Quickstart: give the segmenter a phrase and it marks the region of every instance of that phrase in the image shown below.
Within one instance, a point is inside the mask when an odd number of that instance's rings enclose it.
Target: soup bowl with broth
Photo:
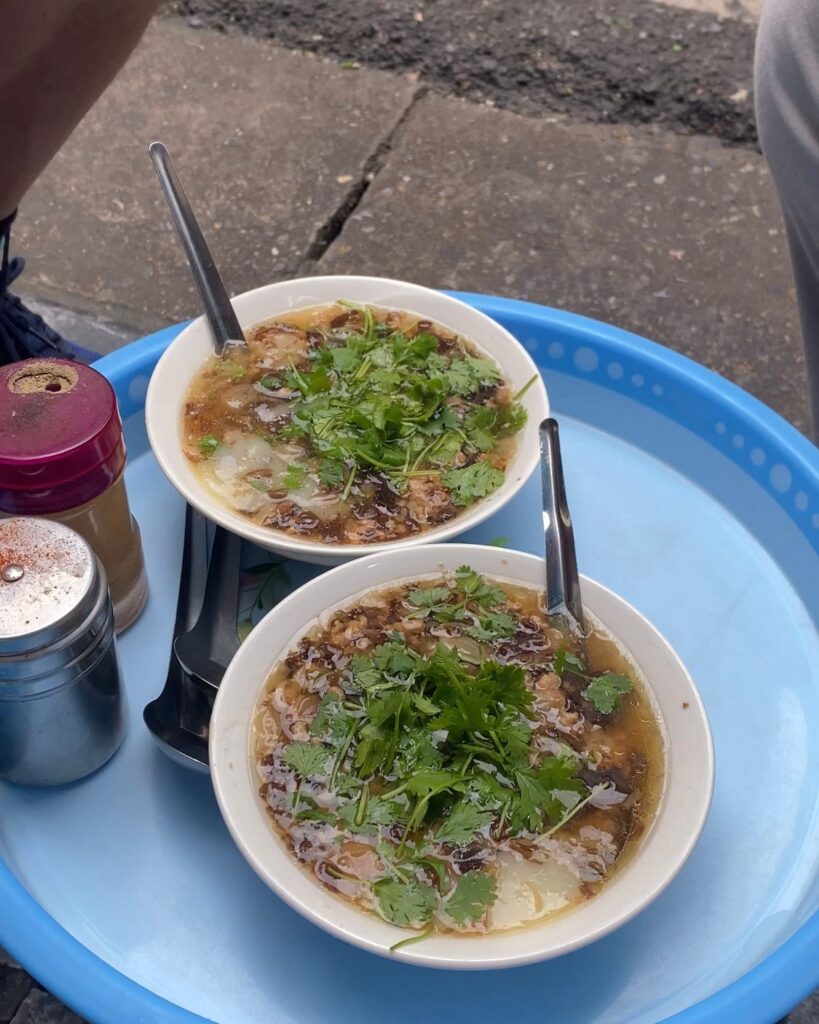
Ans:
[[[625,600],[590,579],[582,579],[587,634],[580,639],[543,610],[543,561],[531,555],[489,547],[451,544],[418,546],[410,571],[400,552],[385,553],[331,570],[288,597],[261,621],[230,664],[216,700],[210,730],[210,767],[219,806],[233,838],[252,867],[279,896],[317,925],[367,950],[416,964],[460,969],[505,967],[554,957],[585,945],[625,923],[667,886],[689,856],[706,820],[713,784],[713,750],[703,705],[688,673],[664,638]]]
[[[212,354],[209,330],[202,318],[183,330],[158,362],[146,397],[146,422],[153,451],[167,477],[191,505],[221,525],[263,547],[322,564],[334,564],[365,554],[451,538],[494,513],[515,495],[538,465],[537,425],[549,413],[546,392],[537,368],[523,347],[497,323],[459,300],[419,286],[378,278],[328,277],[280,282],[233,299],[247,344],[227,347],[221,358]]]

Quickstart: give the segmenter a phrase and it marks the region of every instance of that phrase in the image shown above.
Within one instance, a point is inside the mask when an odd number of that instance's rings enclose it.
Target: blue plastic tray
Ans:
[[[206,778],[177,767],[158,751],[141,722],[141,710],[164,681],[175,604],[184,508],[147,451],[141,410],[150,370],[178,328],[167,329],[99,362],[116,387],[130,442],[129,492],[144,535],[153,596],[144,616],[119,644],[131,707],[131,729],[121,753],[95,777],[55,792],[0,786],[0,942],[45,985],[95,1024],[159,1024],[207,1019],[224,1024],[461,1022],[532,1019],[559,1024],[652,1024],[657,1021],[771,1024],[819,984],[819,636],[819,452],[785,422],[739,389],[678,355],[622,331],[577,317],[513,301],[466,296],[516,334],[539,361],[561,421],[569,491],[583,571],[621,592],[659,626],[686,661],[701,689],[713,725],[718,780],[711,817],[694,856],[671,887],[631,924],[593,946],[556,961],[511,971],[465,975],[392,964],[339,942],[305,922],[263,886],[230,843]],[[506,535],[513,546],[539,551],[536,481],[500,515],[471,534],[475,541]]]

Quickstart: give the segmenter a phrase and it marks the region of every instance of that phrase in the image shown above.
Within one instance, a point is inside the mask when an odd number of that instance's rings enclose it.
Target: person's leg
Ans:
[[[0,220],[12,213],[24,195],[125,62],[147,26],[159,0],[0,0],[0,203]]]
[[[0,363],[42,354],[93,358],[93,353],[70,346],[8,290],[25,267],[22,259],[10,259],[11,226],[19,202],[123,64],[139,40],[159,0],[0,0]]]
[[[814,431],[819,437],[819,0],[765,0],[758,33],[755,66],[755,100],[760,141],[777,189],[784,216],[796,288],[806,358]]]

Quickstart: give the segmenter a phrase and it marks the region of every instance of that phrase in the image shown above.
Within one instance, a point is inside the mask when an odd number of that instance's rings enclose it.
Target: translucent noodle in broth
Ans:
[[[182,424],[184,452],[205,482],[226,504],[258,524],[309,540],[337,544],[365,544],[407,537],[451,521],[500,486],[516,449],[515,437],[525,422],[525,412],[495,362],[481,354],[470,341],[439,325],[409,313],[338,303],[292,312],[249,329],[246,346],[238,346],[221,359],[212,357],[195,377],[187,394]]]
[[[576,642],[543,612],[539,590],[481,576],[465,565],[454,573],[376,589],[314,627],[273,671],[256,711],[251,751],[261,797],[274,827],[297,860],[336,895],[403,928],[477,935],[529,925],[593,899],[638,846],[654,816],[663,787],[665,754],[660,724],[636,668],[604,630],[591,626],[582,663]]]

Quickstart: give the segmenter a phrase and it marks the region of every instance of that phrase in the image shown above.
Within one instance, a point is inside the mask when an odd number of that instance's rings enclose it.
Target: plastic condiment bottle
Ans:
[[[134,621],[146,603],[148,590],[138,527],[130,512],[123,476],[126,458],[121,422],[114,393],[108,381],[92,367],[61,359],[32,359],[0,367],[0,515],[41,516],[67,524],[86,540],[102,562],[109,581],[117,633]]]

